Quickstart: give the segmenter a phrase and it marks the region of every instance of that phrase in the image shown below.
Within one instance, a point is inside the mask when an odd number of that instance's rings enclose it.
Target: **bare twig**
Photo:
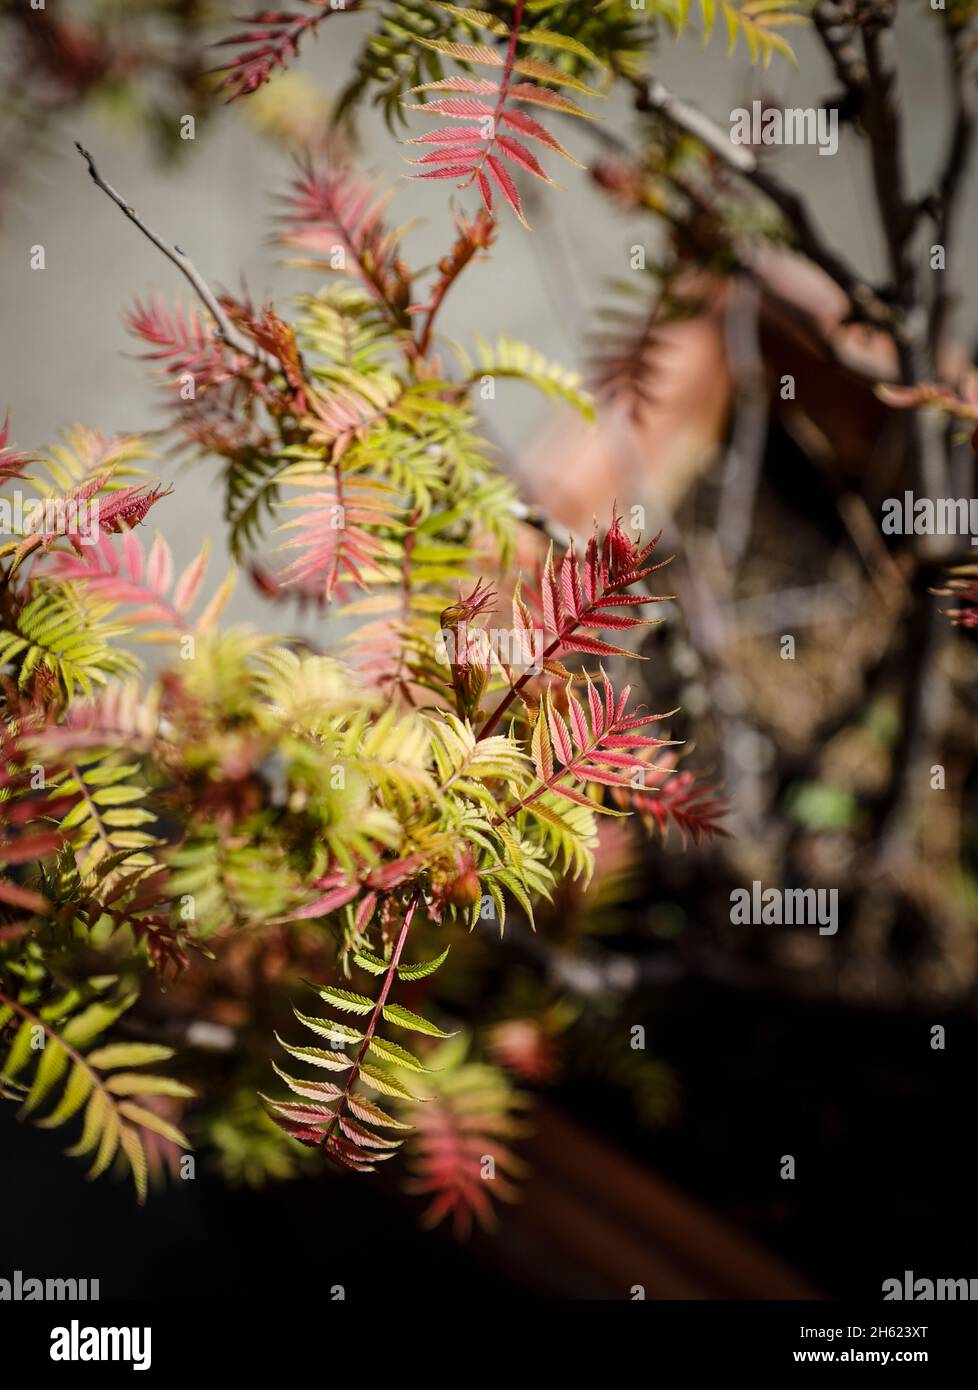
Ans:
[[[855,6],[845,0],[817,0],[812,12],[812,21],[845,92],[851,115],[859,115],[867,80],[866,66],[858,45],[854,20]]]
[[[728,133],[697,108],[679,98],[658,79],[634,78],[632,83],[637,111],[657,114],[684,132],[696,137],[731,170],[749,182],[779,208],[792,229],[798,248],[844,290],[852,304],[856,317],[893,332],[893,313],[879,294],[844,258],[825,241],[805,201],[765,167],[750,148],[732,144]]]
[[[916,271],[912,250],[912,236],[920,206],[909,194],[904,129],[899,103],[897,66],[893,25],[894,9],[889,3],[880,3],[872,17],[864,20],[862,30],[868,77],[862,111],[862,121],[869,139],[873,177],[882,228],[887,246],[891,273],[898,301],[906,314],[914,307],[916,293]]]
[[[755,282],[749,281],[734,282],[728,302],[725,323],[727,359],[733,381],[734,409],[732,430],[724,465],[721,497],[718,509],[718,537],[721,553],[733,582],[749,545],[768,427],[768,387],[759,338],[760,294]]]
[[[184,275],[213,318],[219,335],[229,348],[251,359],[260,365],[273,371],[282,369],[278,359],[250,339],[233,324],[217,298],[193,263],[180,248],[167,242],[147,224],[121,194],[101,176],[91,153],[76,141],[76,148],[87,163],[88,171],[95,185],[106,194],[139,229]]]
[[[925,309],[914,239],[924,205],[910,193],[904,124],[900,104],[894,26],[896,7],[892,0],[874,0],[860,22],[866,63],[866,86],[860,115],[869,143],[875,190],[899,314],[900,332],[895,335],[902,380],[909,386],[928,379],[935,372],[934,343]],[[877,818],[875,844],[867,859],[871,874],[891,868],[906,854],[914,834],[913,811],[927,762],[945,717],[946,682],[938,663],[939,650],[947,628],[930,596],[926,580],[928,563],[938,565],[948,538],[925,537],[915,546],[919,563],[906,633],[906,655],[900,689],[901,734]],[[907,415],[909,460],[916,492],[930,498],[946,495],[949,482],[949,462],[943,428],[932,412],[917,410]],[[956,178],[959,155],[952,143],[948,167]]]
[[[966,169],[973,149],[978,118],[978,93],[972,73],[968,71],[976,35],[974,23],[956,27],[945,26],[948,65],[954,113],[951,140],[945,164],[939,175],[929,206],[935,217],[936,229],[935,241],[944,250],[944,264],[948,268],[956,212]],[[933,297],[929,329],[931,352],[937,358],[951,307],[951,296],[945,287],[947,271],[939,272],[938,288]]]

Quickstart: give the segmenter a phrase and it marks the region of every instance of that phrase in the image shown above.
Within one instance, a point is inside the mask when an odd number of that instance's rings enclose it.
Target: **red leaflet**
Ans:
[[[299,0],[313,11],[310,15],[285,11],[264,10],[246,18],[242,22],[253,27],[220,42],[216,46],[238,46],[243,49],[227,63],[213,71],[227,73],[219,89],[229,91],[228,102],[253,92],[267,82],[277,70],[286,66],[289,58],[297,55],[300,43],[307,34],[314,33],[321,22],[332,14],[352,12],[362,8],[362,0]]]
[[[407,161],[413,165],[418,165],[444,162],[461,159],[479,159],[484,151],[484,146],[466,144],[440,148],[427,153],[420,159]],[[470,138],[466,131],[466,138]]]
[[[527,585],[526,592],[540,608],[545,636],[545,669],[558,676],[568,674],[556,665],[562,653],[602,656],[632,656],[631,652],[580,630],[628,630],[649,620],[616,612],[611,616],[605,610],[662,601],[664,597],[632,593],[630,587],[669,562],[646,564],[659,540],[658,535],[641,547],[630,540],[623,530],[616,508],[604,543],[599,546],[597,525],[587,545],[583,562],[579,560],[572,542],[559,566],[559,579],[551,547],[539,579],[539,594]],[[520,677],[480,730],[479,739],[488,737],[527,682],[529,672]],[[516,616],[515,625],[519,629],[533,623]]]
[[[447,115],[459,119],[494,117],[494,108],[484,102],[460,97],[437,99],[412,108],[421,110],[427,113]]]
[[[628,656],[633,654],[622,648],[614,646],[596,638],[569,635],[561,639],[561,645],[563,649],[584,654],[603,656],[604,655],[617,655]]]
[[[478,95],[490,95],[498,92],[500,84],[490,79],[481,79],[468,76],[455,75],[408,89],[410,94],[433,91],[444,91],[461,92]],[[423,105],[412,105],[410,109],[428,109]]]
[[[312,265],[324,263],[334,270],[333,257],[337,244],[344,248],[351,262],[350,272],[357,272],[398,323],[409,301],[410,285],[408,273],[399,256],[401,231],[387,226],[384,217],[388,195],[378,194],[369,182],[351,172],[345,165],[329,163],[318,168],[307,162],[301,168],[282,204],[279,239],[284,245],[321,258]]]
[[[288,1076],[279,1068],[273,1062],[273,1066],[278,1075],[287,1081],[293,1091],[297,1094],[315,1101],[333,1101],[339,1099],[343,1094],[341,1088],[329,1082],[308,1081],[304,1079],[299,1080]],[[307,1107],[298,1107],[305,1111]],[[294,1105],[294,1102],[286,1102]]]
[[[361,889],[358,881],[351,883],[346,883],[321,896],[293,913],[296,918],[305,919],[325,916],[343,906],[354,899]]]
[[[521,83],[512,85],[509,89],[510,98],[546,107],[559,112],[587,119],[595,119],[591,114],[563,95],[549,88],[541,87],[533,83]]]
[[[349,580],[363,589],[386,553],[383,541],[375,532],[375,528],[391,525],[393,514],[388,499],[389,490],[376,483],[345,480],[337,462],[332,482],[326,480],[323,490],[292,500],[284,505],[299,509],[299,515],[280,529],[296,532],[283,547],[301,552],[281,578],[286,584],[297,584],[307,597],[319,593],[327,602],[339,585]],[[348,428],[341,434],[331,433],[330,438],[336,443],[355,432]]]
[[[269,1102],[274,1110],[295,1125],[306,1126],[313,1120],[320,1120],[327,1123],[334,1118],[333,1111],[326,1105],[307,1105],[298,1103]],[[321,1131],[315,1131],[317,1140],[321,1141],[322,1137]]]
[[[64,841],[60,833],[53,831],[44,831],[22,836],[18,839],[13,841],[0,842],[0,862],[5,864],[22,863],[30,860],[43,858],[61,847]]]
[[[510,159],[548,184],[553,184],[552,180],[548,177],[536,158],[526,147],[519,142],[506,136],[497,134],[495,144]]]
[[[472,173],[471,165],[453,165],[448,167],[427,171],[409,176],[416,179],[428,180],[433,179],[462,178]]]
[[[563,783],[553,785],[552,790],[563,798],[593,811],[595,806],[594,801],[586,795]]]
[[[342,870],[332,870],[317,881],[315,887],[328,890],[294,913],[296,917],[305,919],[326,916],[344,906],[358,896],[365,887],[369,890],[358,908],[357,921],[358,931],[367,924],[374,910],[380,893],[388,892],[408,880],[423,864],[425,856],[417,854],[390,861],[366,872],[349,874]]]
[[[521,222],[529,229],[529,225],[524,217],[519,193],[513,180],[503,164],[495,156],[490,155],[485,159],[492,177]]]
[[[523,142],[500,130],[502,124],[542,144],[576,163],[564,148],[537,120],[510,109],[514,101],[540,105],[564,114],[587,116],[586,112],[555,89],[532,82],[513,82],[514,74],[531,74],[558,87],[569,85],[599,95],[541,58],[519,54],[519,42],[546,42],[547,35],[535,29],[521,34],[526,7],[525,0],[515,0],[504,56],[492,45],[452,42],[430,44],[434,48],[461,63],[486,66],[503,71],[498,81],[457,76],[421,84],[411,89],[412,93],[465,93],[406,105],[429,114],[443,114],[479,124],[478,137],[485,142],[485,151],[467,168],[470,183],[476,180],[486,208],[491,211],[493,183],[526,227],[520,194],[504,159],[545,182],[552,183],[536,156]],[[473,98],[498,94],[495,107]],[[492,24],[493,31],[502,38],[506,25]],[[464,19],[466,11],[449,6]]]
[[[588,731],[586,719],[583,709],[580,703],[570,690],[568,690],[568,702],[571,726],[575,745],[580,750],[585,749],[588,739]],[[610,738],[609,743],[614,742]]]
[[[582,616],[583,607],[577,560],[573,540],[561,565],[560,579],[561,583],[561,594],[565,608],[569,614],[580,620]]]
[[[355,1121],[346,1116],[340,1116],[338,1126],[341,1132],[355,1144],[364,1148],[380,1150],[387,1150],[398,1146],[398,1141],[394,1141],[383,1139]]]
[[[592,727],[597,729],[603,726],[603,717],[600,697],[596,688],[592,682],[588,681],[587,691],[589,704]]]
[[[39,894],[31,890],[15,884],[5,879],[0,878],[0,902],[34,913],[43,913],[48,907],[47,901]]]
[[[539,782],[530,793],[511,805],[496,821],[510,818],[523,810],[532,809],[543,792],[551,792],[581,805],[594,806],[581,790],[567,783],[567,779],[630,791],[633,787],[634,770],[647,768],[645,750],[665,746],[673,741],[626,735],[629,729],[666,717],[642,711],[627,717],[625,712],[630,689],[627,685],[617,696],[607,675],[602,672],[604,699],[594,682],[587,680],[590,724],[579,701],[567,689],[568,717],[561,715],[555,707],[549,690],[545,693],[536,716],[532,738],[533,759]]]
[[[630,629],[637,624],[635,619],[619,615],[612,615],[605,612],[602,610],[589,617],[581,617],[580,622],[581,626],[596,629]],[[630,605],[637,601],[633,596],[629,595],[625,601]]]
[[[424,863],[424,854],[415,854],[387,863],[371,871],[365,879],[366,884],[373,889],[386,892],[408,880]]]
[[[603,595],[600,601],[601,610],[623,606],[631,606],[637,601],[636,596],[630,593],[616,594],[610,592]],[[644,577],[671,563],[671,558],[644,570],[639,577]],[[648,602],[669,601],[670,596],[651,596],[639,601]]]
[[[547,559],[542,579],[541,591],[543,614],[547,630],[559,636],[563,623],[563,616],[560,595],[555,579],[552,548]]]
[[[561,760],[565,765],[570,763],[574,756],[574,748],[563,719],[556,714],[551,703],[547,700],[546,709],[549,730],[557,752]]]
[[[684,843],[688,834],[695,843],[710,837],[729,837],[730,832],[719,823],[729,812],[729,802],[716,796],[717,786],[698,783],[694,773],[673,771],[674,754],[665,754],[662,761],[667,766],[657,767],[647,766],[644,786],[630,785],[629,789],[615,792],[613,798],[618,806],[634,810],[651,830],[656,830],[665,838],[671,825],[678,831]]]
[[[579,770],[579,775],[586,781],[613,787],[629,787],[631,783],[629,778],[613,773],[593,764],[585,764]]]
[[[162,297],[153,297],[144,302],[137,299],[124,320],[130,332],[153,345],[156,350],[142,354],[143,360],[159,362],[166,374],[172,378],[192,374],[198,390],[226,381],[234,374],[224,344],[215,337],[211,326],[192,304],[186,311],[179,304],[171,311]]]
[[[500,116],[500,121],[550,148],[581,168],[585,167],[571,155],[549,131],[532,117],[521,111],[505,110]]]
[[[634,735],[630,737],[608,736],[604,741],[604,746],[609,749],[635,747],[644,747],[649,748],[663,746],[663,740]],[[678,711],[673,711],[668,714],[662,714],[617,722],[617,728],[624,729],[640,726],[645,723],[661,720],[669,717]]]
[[[103,534],[96,545],[85,549],[84,554],[52,553],[50,557],[51,573],[60,580],[83,581],[92,592],[111,602],[142,605],[128,620],[135,626],[156,623],[185,630],[188,614],[202,583],[207,561],[206,545],[184,571],[168,599],[167,594],[173,570],[171,551],[162,537],[155,538],[146,562],[140,544],[133,532],[122,531],[121,546],[118,550],[108,534]]]
[[[428,132],[421,136],[405,141],[406,145],[421,144],[466,143],[473,140],[473,132],[461,127],[442,127],[437,130]]]
[[[365,931],[371,920],[378,900],[378,894],[374,891],[365,895],[357,909],[355,925],[357,932],[361,934]]]

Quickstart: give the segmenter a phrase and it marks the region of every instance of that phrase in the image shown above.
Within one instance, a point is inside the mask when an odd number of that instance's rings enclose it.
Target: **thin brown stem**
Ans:
[[[970,66],[978,25],[973,22],[956,28],[946,27],[948,77],[952,88],[954,113],[950,144],[945,163],[939,174],[930,204],[936,223],[935,243],[944,249],[944,267],[949,266],[958,205],[961,198],[965,176],[974,147],[978,120],[978,97]],[[938,280],[931,307],[929,333],[931,352],[937,367],[944,334],[953,304],[953,296],[946,287],[946,277],[949,271],[937,271]]]
[[[477,737],[478,742],[490,735],[510,706],[533,675],[538,674],[537,667],[531,667],[516,681],[487,720]],[[564,636],[569,635],[570,629],[556,638],[545,650],[542,657],[543,662],[553,656],[560,647]]]
[[[217,298],[193,263],[180,248],[169,243],[150,227],[121,194],[101,176],[91,153],[76,141],[76,148],[85,160],[92,180],[121,210],[127,217],[184,275],[215,321],[219,335],[229,348],[273,371],[282,370],[278,359],[251,340],[233,324]]]
[[[457,241],[453,252],[440,264],[441,276],[433,289],[430,303],[426,310],[426,318],[416,340],[416,352],[418,357],[425,357],[430,347],[436,318],[447,295],[464,269],[475,257],[483,245],[471,237],[466,241],[463,236]],[[493,225],[490,218],[489,227]]]
[[[804,199],[770,172],[750,148],[732,143],[727,132],[702,111],[681,99],[658,79],[637,77],[630,80],[635,92],[635,107],[638,111],[657,114],[680,130],[695,137],[729,169],[749,182],[779,208],[792,229],[798,248],[846,292],[858,317],[892,331],[893,319],[891,311],[874,288],[825,239]]]

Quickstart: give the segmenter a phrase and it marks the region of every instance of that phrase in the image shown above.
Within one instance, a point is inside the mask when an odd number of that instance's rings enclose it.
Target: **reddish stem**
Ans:
[[[475,256],[480,248],[473,243],[464,256],[454,258],[448,270],[434,288],[426,319],[417,341],[417,352],[420,357],[425,357],[429,349],[436,317],[447,294],[461,273]]]
[[[517,0],[512,26],[504,62],[504,69],[495,110],[493,116],[492,133],[487,142],[478,167],[473,170],[468,180],[458,187],[468,187],[475,180],[477,173],[481,171],[494,146],[500,119],[512,80],[518,37],[522,22],[525,5],[525,0]]]
[[[513,21],[513,25],[508,44],[504,67],[504,74],[499,93],[494,121],[494,129],[504,105],[512,79],[518,37],[522,22],[525,5],[525,0],[517,0]]]
[[[484,725],[477,737],[477,742],[488,736],[497,725],[503,716],[532,675],[536,674],[536,668],[530,668],[519,678],[511,688]],[[544,651],[541,662],[545,661],[554,655],[559,649],[565,637],[569,635],[577,625],[577,622],[571,627],[564,629]]]

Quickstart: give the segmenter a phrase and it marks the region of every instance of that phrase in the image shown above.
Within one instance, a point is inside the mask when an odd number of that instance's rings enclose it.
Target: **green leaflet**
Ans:
[[[108,1092],[114,1095],[162,1095],[180,1098],[191,1098],[194,1094],[193,1090],[184,1084],[167,1077],[148,1075],[137,1073],[116,1073],[108,1078],[105,1084]]]
[[[115,1067],[130,1067],[146,1065],[159,1061],[168,1060],[174,1055],[173,1049],[159,1044],[133,1043],[108,1044],[92,1052],[88,1057],[89,1064],[103,1070]]]
[[[190,1147],[189,1142],[178,1127],[170,1123],[160,1116],[133,1102],[126,1101],[119,1105],[119,1113],[175,1144],[185,1149]]]
[[[43,1050],[32,1087],[21,1109],[21,1116],[29,1114],[40,1105],[64,1074],[69,1064],[69,1055],[62,1044],[56,1039],[50,1039]]]
[[[185,1150],[191,1146],[179,1126],[140,1103],[143,1098],[163,1096],[178,1100],[192,1099],[194,1092],[184,1083],[148,1072],[122,1070],[168,1059],[173,1051],[162,1045],[124,1042],[107,1044],[87,1051],[136,1000],[132,992],[117,999],[90,999],[92,990],[112,988],[116,977],[110,976],[90,980],[87,990],[73,989],[35,1011],[21,1005],[6,1012],[24,1014],[3,1061],[2,1074],[24,1093],[20,1113],[43,1129],[59,1128],[83,1111],[81,1133],[66,1154],[91,1159],[89,1178],[103,1174],[120,1155],[132,1178],[140,1203],[146,1198],[148,1168],[142,1134],[147,1130]],[[37,1063],[28,1086],[16,1081],[32,1063]],[[36,1051],[33,1045],[40,1037],[44,1045]]]
[[[36,1124],[41,1128],[56,1128],[61,1126],[79,1110],[87,1098],[95,1081],[87,1070],[77,1067],[72,1070],[57,1106],[47,1117],[37,1120]]]
[[[383,1060],[399,1065],[413,1071],[426,1072],[430,1069],[408,1050],[389,1040],[375,1036],[370,1039],[369,1049]]]
[[[416,1102],[424,1099],[411,1093],[397,1078],[394,1074],[384,1069],[363,1062],[360,1067],[360,1074],[371,1086],[382,1094]]]
[[[739,37],[743,36],[752,63],[762,62],[767,68],[776,52],[796,66],[797,61],[791,46],[776,29],[809,22],[804,5],[797,0],[784,0],[774,4],[767,0],[738,0],[698,0],[703,19],[704,39],[709,39],[713,29],[717,8],[722,12],[728,37],[728,54],[733,54]],[[680,0],[673,20],[678,33],[685,29],[691,0]]]
[[[125,626],[110,620],[114,605],[107,603],[80,606],[70,589],[41,591],[18,614],[16,629],[0,629],[0,665],[11,661],[19,666],[17,681],[21,689],[27,688],[34,670],[42,666],[55,675],[70,698],[78,688],[85,696],[91,696],[96,687],[105,685],[110,677],[131,673],[138,669],[138,663],[133,656],[112,646],[112,642],[126,632]]]
[[[360,1119],[383,1127],[404,1130],[410,1130],[412,1126],[402,1122],[391,1116],[363,1096],[351,1094],[348,1098],[348,1106],[351,1112]]]
[[[552,363],[539,351],[524,343],[501,335],[494,345],[482,339],[478,340],[478,354],[475,362],[456,343],[455,348],[468,381],[475,385],[484,375],[508,377],[524,381],[552,400],[562,399],[574,407],[591,423],[595,418],[593,397],[582,387],[580,374]]]
[[[402,964],[397,965],[397,974],[400,980],[415,981],[424,978],[433,973],[441,966],[449,954],[450,946],[446,946],[443,952],[431,960],[407,966]]]
[[[442,3],[438,1],[437,8],[478,29],[485,30],[499,36],[506,35],[508,31],[507,25],[501,20],[482,10],[457,6],[449,3]]]
[[[362,968],[374,975],[383,974],[388,968],[388,962],[368,950],[362,948],[354,954],[354,962]]]
[[[93,757],[87,752],[84,759],[70,765],[67,776],[58,778],[55,794],[79,798],[60,820],[60,829],[70,840],[78,867],[86,877],[110,873],[107,863],[117,868],[129,858],[134,868],[152,863],[146,853],[157,842],[149,831],[139,828],[154,823],[157,816],[144,805],[148,791],[139,781],[141,770],[139,763],[114,764],[107,750]]]
[[[334,1071],[340,1071],[348,1069],[351,1064],[351,1060],[341,1053],[308,1047],[294,1047],[287,1043],[276,1033],[275,1038],[287,1053],[298,1060],[304,1061],[312,1065]]]
[[[119,1139],[120,1147],[129,1164],[137,1195],[137,1201],[141,1204],[145,1203],[148,1186],[148,1165],[145,1150],[135,1129],[122,1126]],[[187,1141],[183,1140],[185,1147]]]
[[[310,1099],[326,1101],[339,1099],[344,1093],[340,1087],[331,1083],[306,1081],[293,1077],[281,1069],[273,1061],[272,1066],[276,1073],[289,1087],[294,1093]]]
[[[11,1080],[17,1077],[29,1061],[33,1053],[32,1042],[35,1032],[35,1026],[28,1021],[24,1021],[19,1027],[12,1044],[5,1059],[1,1074]]]
[[[360,1042],[363,1036],[360,1032],[346,1025],[327,1018],[313,1018],[293,1009],[296,1018],[311,1030],[335,1043]]]
[[[399,1005],[393,1004],[385,1004],[383,1011],[383,1016],[387,1021],[406,1029],[437,1038],[447,1038],[453,1034],[445,1032],[415,1013]]]
[[[329,986],[320,986],[317,991],[325,1001],[344,1011],[359,1014],[368,1014],[373,1006],[373,1002],[369,997],[335,987]]]
[[[506,906],[505,899],[493,877],[485,876],[482,881],[484,887],[492,900],[496,916],[498,917],[500,938],[504,933],[506,914]],[[482,915],[481,903],[477,902],[470,908],[469,923],[469,930],[473,931],[479,923]]]
[[[61,1034],[65,1042],[79,1048],[83,1047],[116,1022],[119,1017],[130,1008],[137,997],[131,993],[118,1003],[110,1004],[96,1002],[90,1005],[66,1024]]]

